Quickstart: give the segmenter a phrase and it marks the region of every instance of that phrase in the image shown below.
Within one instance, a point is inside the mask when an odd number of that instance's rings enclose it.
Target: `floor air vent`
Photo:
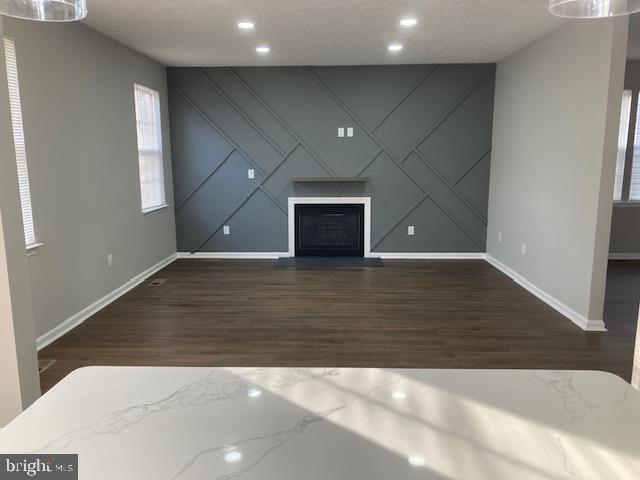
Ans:
[[[154,279],[147,285],[153,287],[158,287],[162,285],[166,282],[166,279],[162,279],[158,278],[159,279]]]

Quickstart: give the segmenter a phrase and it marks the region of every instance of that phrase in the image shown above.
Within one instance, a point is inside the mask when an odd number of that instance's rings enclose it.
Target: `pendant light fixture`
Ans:
[[[549,0],[549,12],[553,15],[566,18],[604,18],[608,17],[633,14],[640,11],[640,0]]]
[[[23,19],[47,22],[60,22],[77,21],[82,19],[87,15],[86,0],[0,0],[0,14]]]

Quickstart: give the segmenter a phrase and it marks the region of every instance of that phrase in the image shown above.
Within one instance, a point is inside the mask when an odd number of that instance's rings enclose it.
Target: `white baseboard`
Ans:
[[[607,331],[603,320],[591,320],[586,318],[532,283],[522,276],[487,253],[486,261],[496,268],[504,273],[521,286],[559,312],[585,331],[598,331],[603,332]]]
[[[609,253],[609,260],[640,260],[640,253]]]
[[[140,284],[155,273],[171,263],[177,258],[177,253],[172,255],[139,274],[124,284],[74,315],[46,333],[36,339],[36,345],[38,351],[47,346],[68,332],[82,323],[87,319],[120,297]]]
[[[283,257],[289,257],[289,252],[197,252],[193,253],[185,252],[178,252],[177,256],[181,259],[277,259]]]
[[[382,259],[441,259],[445,260],[464,259],[485,259],[486,254],[482,252],[472,252],[434,253],[411,253],[413,252],[408,253],[372,252],[371,257],[378,257]]]

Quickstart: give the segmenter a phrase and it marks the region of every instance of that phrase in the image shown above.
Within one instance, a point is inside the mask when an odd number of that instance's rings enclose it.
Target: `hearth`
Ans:
[[[364,257],[364,204],[295,204],[295,256],[341,256]]]

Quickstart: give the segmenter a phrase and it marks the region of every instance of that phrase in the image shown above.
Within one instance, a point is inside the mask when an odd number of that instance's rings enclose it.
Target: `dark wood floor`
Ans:
[[[585,332],[483,261],[388,261],[382,268],[277,268],[272,261],[178,260],[153,277],[168,279],[160,288],[142,284],[39,353],[41,358],[58,360],[42,374],[42,390],[46,390],[74,369],[89,365],[256,366],[325,366],[445,368],[528,368],[593,369],[609,371],[630,379],[638,300],[640,296],[640,262],[611,262],[605,318],[609,333]]]

